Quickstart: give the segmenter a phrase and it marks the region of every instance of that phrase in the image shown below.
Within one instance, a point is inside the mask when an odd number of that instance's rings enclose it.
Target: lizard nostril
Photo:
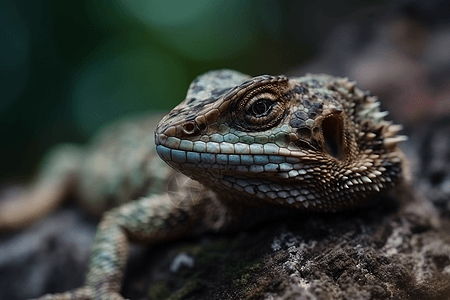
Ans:
[[[195,124],[192,122],[190,122],[183,125],[183,126],[185,133],[190,134],[194,133],[195,129]]]

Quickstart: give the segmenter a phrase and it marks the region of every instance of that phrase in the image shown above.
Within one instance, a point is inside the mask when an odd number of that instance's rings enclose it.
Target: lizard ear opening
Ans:
[[[339,160],[342,159],[343,153],[344,153],[343,148],[343,121],[340,115],[333,114],[323,119],[322,124],[322,131],[324,139],[324,147],[328,154]]]

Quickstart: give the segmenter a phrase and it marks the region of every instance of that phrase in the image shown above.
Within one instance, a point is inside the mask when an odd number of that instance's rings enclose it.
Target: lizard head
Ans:
[[[155,133],[158,155],[172,167],[212,189],[222,198],[265,203],[279,203],[283,205],[320,210],[332,210],[359,205],[375,193],[387,190],[402,180],[404,172],[402,153],[396,145],[406,137],[396,135],[402,127],[383,120],[386,113],[379,111],[379,103],[376,98],[356,88],[354,83],[347,80],[326,75],[307,75],[303,77],[267,76],[252,77],[230,70],[210,71],[198,77],[190,86],[186,99],[161,120]]]

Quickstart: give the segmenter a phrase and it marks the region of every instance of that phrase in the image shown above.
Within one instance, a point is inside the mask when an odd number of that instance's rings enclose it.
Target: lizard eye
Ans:
[[[255,90],[241,98],[237,101],[236,105],[233,109],[233,113],[231,117],[230,123],[240,130],[251,131],[264,131],[276,125],[283,117],[286,110],[283,99],[280,95],[276,93],[278,91],[266,90]]]
[[[271,100],[267,99],[259,99],[252,104],[248,112],[249,113],[255,117],[261,117],[265,116],[270,113],[270,112],[275,104],[275,102]]]
[[[272,122],[273,121],[281,116],[282,108],[283,106],[281,101],[278,101],[278,96],[272,93],[268,92],[264,92],[251,97],[249,100],[244,102],[243,112],[245,113],[245,119],[250,126],[256,126],[260,127],[265,125],[269,126],[273,125]]]

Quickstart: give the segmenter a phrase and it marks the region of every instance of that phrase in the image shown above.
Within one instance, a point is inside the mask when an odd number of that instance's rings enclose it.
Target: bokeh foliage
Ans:
[[[66,142],[84,142],[104,124],[125,115],[157,110],[168,110],[183,99],[190,81],[205,70],[220,68],[231,68],[254,75],[265,73],[278,74],[307,60],[319,49],[322,39],[337,20],[344,19],[362,6],[377,4],[382,1],[302,1],[238,0],[234,1],[194,0],[91,0],[69,1],[47,0],[3,0],[0,4],[0,100],[0,115],[2,134],[0,146],[2,159],[0,176],[5,179],[28,176],[45,151],[55,143]]]

